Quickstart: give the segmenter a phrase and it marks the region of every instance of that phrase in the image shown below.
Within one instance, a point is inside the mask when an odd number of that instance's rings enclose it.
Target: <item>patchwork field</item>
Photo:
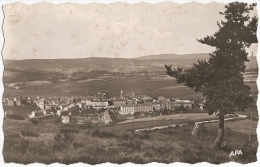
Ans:
[[[165,89],[165,88],[174,86],[178,87],[182,85],[176,84],[175,79],[163,80],[152,80],[146,77],[140,76],[118,76],[111,78],[111,77],[100,79],[92,79],[81,82],[74,81],[66,82],[61,82],[48,84],[36,85],[26,85],[19,89],[5,88],[4,96],[37,96],[83,96],[95,94],[102,91],[108,91],[108,95],[111,97],[115,96],[119,97],[121,89],[123,90],[125,95],[130,95],[133,91],[136,95],[141,94],[147,95],[153,97],[163,96],[171,98],[175,98],[200,97],[200,95],[193,90],[185,87],[178,89]]]
[[[28,82],[23,82],[21,89],[17,89],[5,87],[4,92],[4,96],[10,97],[11,96],[41,96],[45,97],[52,96],[85,96],[95,94],[102,91],[108,91],[108,94],[110,97],[119,96],[121,90],[123,90],[125,95],[131,95],[133,91],[137,95],[147,95],[153,97],[163,96],[169,98],[194,99],[202,96],[191,89],[179,84],[177,84],[174,78],[160,79],[151,79],[151,77],[143,76],[104,76],[102,77],[93,78],[80,81],[75,81],[55,82],[51,83],[47,81],[36,81]],[[258,93],[256,82],[246,82],[246,84],[250,86],[252,94],[256,100]],[[253,77],[254,80],[256,80],[257,75],[253,74],[248,74],[248,77]]]

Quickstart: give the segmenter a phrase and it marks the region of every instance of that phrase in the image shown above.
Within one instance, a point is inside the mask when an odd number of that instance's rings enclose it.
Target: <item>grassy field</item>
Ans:
[[[227,147],[221,151],[216,151],[211,148],[217,133],[217,123],[209,123],[200,126],[195,137],[191,135],[194,125],[143,132],[132,132],[133,126],[132,122],[122,124],[103,126],[98,126],[94,124],[88,123],[81,125],[56,125],[57,117],[51,117],[47,119],[42,119],[38,125],[36,125],[26,119],[22,120],[18,120],[7,118],[4,121],[3,127],[5,138],[3,151],[4,161],[8,163],[11,162],[27,164],[36,162],[48,164],[58,162],[66,164],[81,162],[92,164],[98,164],[106,162],[121,163],[131,162],[140,164],[152,162],[170,163],[175,162],[184,162],[188,163],[207,162],[216,164],[233,161],[241,163],[248,163],[257,161],[256,154],[258,145],[256,131],[258,121],[253,121],[251,133],[251,142],[248,141],[249,126],[250,120],[247,119],[236,121],[225,122],[225,139],[227,142]],[[134,128],[150,127],[164,125],[169,125],[175,123],[186,123],[192,121],[199,121],[202,113],[206,116],[205,119],[210,117],[201,112],[200,114],[187,117],[179,119],[180,115],[176,115],[174,120],[174,115],[158,117],[153,121],[149,120],[135,122]],[[28,107],[5,107],[5,109],[11,110],[15,113],[26,118],[32,108]],[[235,157],[228,157],[233,150],[242,150],[243,154]],[[256,108],[248,108],[249,112],[257,113]]]
[[[208,115],[208,113],[184,113],[181,115],[182,114],[167,115],[154,117],[150,117],[135,119],[135,122],[153,121],[159,121],[174,120],[191,120],[189,121],[196,120],[205,120],[203,119],[209,120],[214,119],[218,119],[218,117],[214,115]],[[119,123],[125,123],[132,122],[132,120],[128,120],[124,121]],[[228,115],[227,116],[228,118]]]
[[[253,117],[258,117],[259,115],[257,108],[257,106],[255,105],[253,106],[252,106],[246,109],[245,112],[234,112],[237,114],[246,115],[247,116],[251,116],[251,112]]]
[[[166,87],[175,86],[173,85],[180,86],[176,84],[174,79],[162,80],[152,80],[148,78],[141,76],[129,76],[127,77],[121,76],[106,78],[102,80],[90,80],[87,82],[79,82],[75,81],[54,83],[46,85],[33,86],[29,85],[25,86],[21,89],[18,90],[10,88],[5,88],[4,95],[8,97],[13,96],[47,96],[45,97],[52,96],[83,96],[95,94],[102,91],[108,91],[109,96],[111,97],[115,96],[119,97],[121,89],[123,90],[125,95],[131,95],[133,91],[136,95],[140,94],[144,94],[153,97],[163,96],[171,98],[194,97],[200,97],[200,95],[193,90],[188,88],[170,89],[160,89]]]
[[[59,126],[51,123],[46,120],[41,121],[37,126],[26,120],[16,121],[7,118],[4,122],[4,129],[5,139],[3,151],[4,161],[8,163],[11,162],[27,164],[36,162],[49,164],[56,162],[67,164],[82,162],[92,164],[98,164],[107,162],[118,163],[122,163],[131,162],[140,164],[152,162],[170,163],[175,162],[184,162],[188,163],[207,162],[216,164],[233,161],[241,163],[248,163],[257,161],[256,155],[258,143],[256,134],[251,136],[251,142],[248,142],[248,135],[244,133],[233,131],[227,127],[225,131],[227,143],[227,148],[222,151],[216,151],[212,150],[212,145],[217,132],[216,124],[201,125],[197,132],[196,136],[191,135],[194,126],[187,126],[147,132],[141,132],[119,131],[114,130],[108,131],[102,127],[98,127],[91,125],[79,125],[75,126],[69,125]],[[234,157],[229,157],[230,152],[241,149],[244,154]],[[233,122],[239,125],[240,122]]]
[[[250,120],[246,119],[247,120],[233,121],[229,121],[225,122],[225,128],[228,129],[232,130],[233,131],[240,132],[245,134],[249,134],[250,129]],[[252,123],[251,132],[250,132],[252,135],[256,135],[256,132],[258,121],[252,121]],[[217,127],[216,123],[211,123],[213,124],[206,124],[206,127]]]
[[[3,109],[6,111],[11,111],[14,113],[12,114],[18,115],[24,118],[28,118],[28,114],[29,116],[33,110],[34,112],[35,108],[36,107],[26,106],[22,106],[24,107],[20,106],[15,107],[13,106],[3,106]]]
[[[137,95],[147,95],[153,97],[163,96],[170,98],[194,99],[201,96],[200,94],[189,88],[182,86],[184,85],[177,84],[173,78],[165,79],[151,79],[145,76],[112,76],[114,77],[98,78],[89,79],[85,82],[81,81],[71,81],[46,84],[39,85],[25,84],[22,88],[17,90],[12,88],[5,87],[4,93],[4,97],[17,96],[41,96],[45,97],[54,96],[85,96],[95,94],[102,91],[108,91],[108,95],[111,97],[117,96],[118,98],[122,89],[125,95],[131,95],[133,91]],[[258,91],[256,83],[246,82],[250,86],[253,97],[257,98]]]

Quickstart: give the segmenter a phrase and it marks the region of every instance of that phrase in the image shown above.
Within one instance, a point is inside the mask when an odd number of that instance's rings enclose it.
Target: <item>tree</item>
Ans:
[[[178,109],[182,111],[186,110],[186,109],[182,104],[181,107],[180,105]]]
[[[258,43],[256,33],[258,20],[256,17],[250,18],[249,15],[250,11],[254,10],[255,4],[251,4],[235,2],[225,6],[225,12],[220,12],[220,14],[225,16],[225,21],[221,21],[221,23],[217,23],[219,30],[212,36],[208,36],[202,39],[199,39],[198,42],[217,48],[210,55],[209,61],[201,60],[193,64],[192,68],[188,69],[179,68],[173,69],[169,66],[165,65],[167,74],[175,78],[177,83],[182,84],[199,92],[203,95],[205,99],[204,110],[208,112],[211,115],[215,113],[219,118],[218,134],[213,145],[213,148],[220,149],[224,138],[224,115],[233,113],[236,111],[243,111],[253,102],[253,98],[251,97],[250,86],[245,85],[242,73],[245,72],[245,62],[250,61],[247,57],[248,54],[245,49],[253,43]]]

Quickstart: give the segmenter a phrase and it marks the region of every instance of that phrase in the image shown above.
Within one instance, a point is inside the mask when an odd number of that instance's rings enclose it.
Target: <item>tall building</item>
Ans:
[[[121,90],[120,93],[120,97],[122,100],[123,96],[123,90]]]
[[[125,105],[121,105],[120,110],[120,112],[119,113],[123,115],[125,114],[129,114],[133,115],[136,112],[149,112],[153,111],[153,104],[149,103],[145,103],[147,104],[135,104]]]
[[[114,103],[114,107],[117,108],[118,108],[123,105],[126,105],[127,101],[126,103],[126,100],[116,100],[112,103]]]

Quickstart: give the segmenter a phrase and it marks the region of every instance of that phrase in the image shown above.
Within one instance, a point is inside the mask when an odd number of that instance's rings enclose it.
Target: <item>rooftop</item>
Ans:
[[[141,106],[151,106],[153,104],[151,103],[143,103],[141,104],[134,104],[122,105],[122,107],[128,107]]]

